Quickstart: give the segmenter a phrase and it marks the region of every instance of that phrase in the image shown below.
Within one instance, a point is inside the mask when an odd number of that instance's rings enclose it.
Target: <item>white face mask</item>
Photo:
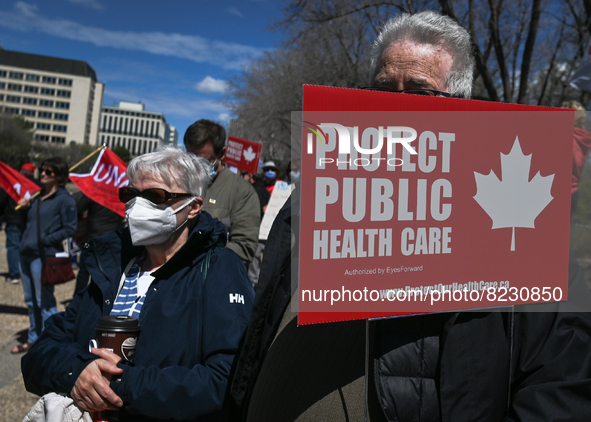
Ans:
[[[184,208],[193,202],[195,198],[191,198],[184,204],[176,210],[165,204],[157,205],[146,199],[138,196],[127,203],[125,210],[126,216],[129,226],[133,245],[152,245],[161,244],[167,241],[174,233],[185,225],[188,219],[177,227],[177,221],[176,214]]]

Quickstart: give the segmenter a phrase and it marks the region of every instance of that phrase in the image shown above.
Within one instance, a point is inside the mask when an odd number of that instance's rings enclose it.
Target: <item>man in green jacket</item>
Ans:
[[[260,222],[260,204],[256,192],[249,183],[226,168],[223,161],[225,156],[226,130],[220,125],[210,120],[202,119],[192,124],[187,130],[184,136],[184,143],[187,151],[208,159],[212,164],[211,175],[212,183],[207,192],[204,202],[203,209],[226,225],[229,235],[229,241],[226,246],[237,254],[247,266],[251,262],[257,248]]]

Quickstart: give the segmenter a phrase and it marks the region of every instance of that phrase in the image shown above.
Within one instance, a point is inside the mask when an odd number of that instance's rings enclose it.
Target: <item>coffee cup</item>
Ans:
[[[139,320],[135,317],[124,315],[108,315],[101,317],[95,327],[96,331],[96,340],[98,348],[105,348],[111,351],[123,359],[132,362],[135,353],[135,349],[140,330]]]

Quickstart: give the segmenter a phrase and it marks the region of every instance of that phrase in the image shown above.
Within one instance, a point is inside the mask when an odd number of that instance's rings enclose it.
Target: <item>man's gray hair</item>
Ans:
[[[453,65],[445,81],[449,90],[452,95],[469,98],[471,94],[473,77],[474,61],[471,40],[469,33],[455,21],[447,16],[440,15],[430,10],[412,15],[404,13],[393,18],[386,22],[372,47],[371,54],[371,79],[375,76],[376,68],[379,64],[383,51],[390,45],[399,40],[408,40],[423,44],[429,44],[443,47],[452,55]]]
[[[129,164],[127,170],[128,177],[131,185],[136,181],[144,177],[151,177],[162,181],[169,186],[176,184],[184,190],[177,193],[190,193],[197,197],[204,198],[208,188],[211,183],[211,179],[209,175],[211,167],[210,162],[206,159],[171,146],[163,146],[153,152],[141,155],[133,159]]]

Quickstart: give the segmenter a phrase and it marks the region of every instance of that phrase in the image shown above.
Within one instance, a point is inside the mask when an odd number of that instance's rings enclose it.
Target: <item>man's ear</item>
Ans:
[[[203,204],[203,199],[200,197],[196,197],[193,201],[190,206],[190,210],[188,215],[188,219],[192,219],[198,216],[202,208]]]
[[[221,156],[219,157],[220,161],[224,161],[226,153],[226,147],[224,146],[221,153]]]

